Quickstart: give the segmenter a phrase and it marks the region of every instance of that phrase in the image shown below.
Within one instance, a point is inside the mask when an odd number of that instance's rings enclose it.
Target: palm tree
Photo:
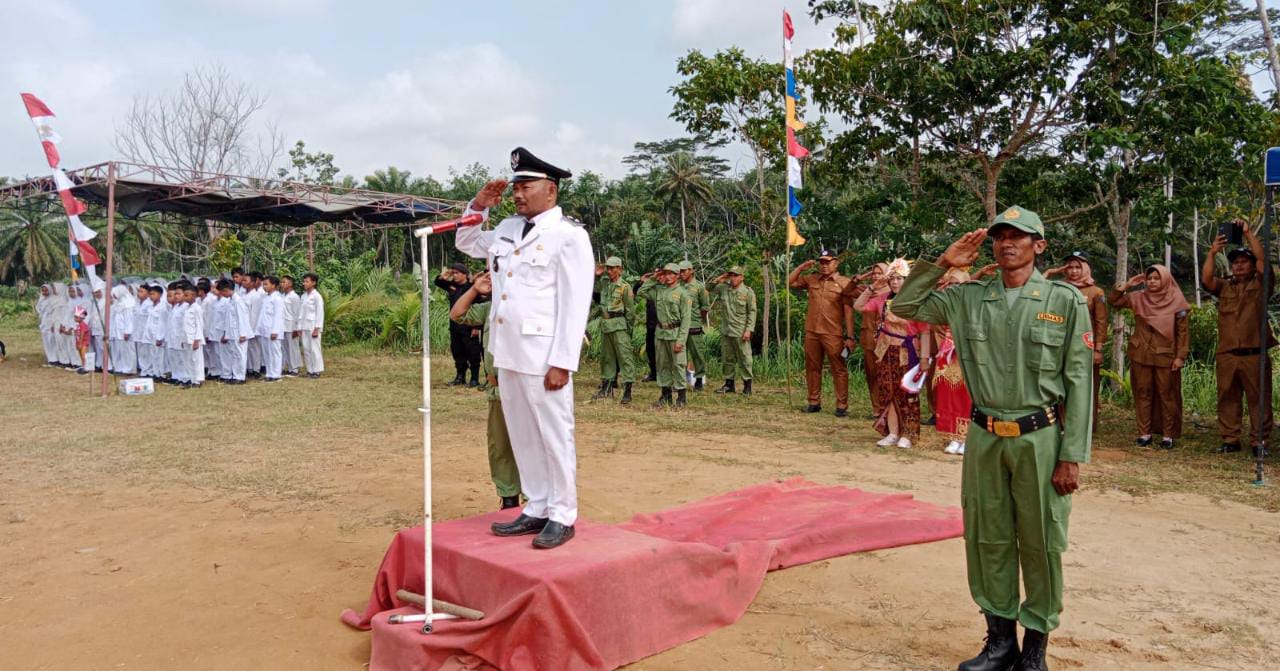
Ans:
[[[712,189],[703,172],[703,165],[689,152],[677,152],[666,157],[660,180],[656,188],[656,194],[665,199],[668,203],[678,201],[680,208],[682,242],[687,242],[686,208],[691,205],[708,201],[712,196]]]
[[[8,276],[20,266],[30,280],[34,281],[41,277],[54,274],[67,256],[66,228],[65,217],[46,215],[27,216],[28,213],[11,211],[5,214],[0,222],[0,277]]]

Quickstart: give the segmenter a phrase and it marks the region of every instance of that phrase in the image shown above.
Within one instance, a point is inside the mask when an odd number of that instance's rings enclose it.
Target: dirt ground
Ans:
[[[164,387],[151,397],[89,398],[86,378],[41,366],[35,338],[5,328],[10,357],[0,372],[0,669],[362,669],[369,658],[369,636],[339,623],[342,608],[364,606],[376,567],[394,530],[421,518],[417,358],[347,350],[333,353],[326,378],[185,391]],[[1055,669],[1273,669],[1280,665],[1280,505],[1274,489],[1253,489],[1246,460],[1208,455],[1212,434],[1168,454],[1128,448],[1126,428],[1104,431],[1074,503],[1063,626],[1051,639],[1050,660]],[[935,449],[907,451],[876,449],[864,407],[850,420],[788,412],[785,391],[764,385],[755,400],[699,395],[683,413],[650,410],[653,386],[641,384],[634,407],[585,403],[591,375],[578,383],[581,515],[606,523],[771,479],[796,476],[879,491],[910,491],[923,500],[956,505],[961,463]],[[748,613],[735,625],[632,665],[631,669],[950,669],[979,648],[983,623],[967,593],[962,540],[854,555],[771,573]],[[435,394],[435,507],[440,520],[476,514],[496,507],[484,458],[484,401],[481,393],[437,387]],[[1117,410],[1103,424],[1125,424]]]

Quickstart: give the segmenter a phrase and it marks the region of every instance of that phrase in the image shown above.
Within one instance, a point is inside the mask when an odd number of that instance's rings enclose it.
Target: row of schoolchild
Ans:
[[[109,315],[102,280],[68,285],[60,282],[43,284],[36,308],[47,364],[87,374],[92,370],[101,371],[106,347],[108,371],[119,375],[148,377],[160,382],[188,388],[199,387],[207,380],[219,380],[228,384],[242,384],[249,377],[275,382],[283,376],[297,376],[304,365],[308,377],[317,378],[324,370],[322,343],[324,304],[315,273],[302,276],[303,294],[295,293],[293,278],[242,272],[238,267],[227,278],[184,278],[174,281],[125,279],[112,288]]]

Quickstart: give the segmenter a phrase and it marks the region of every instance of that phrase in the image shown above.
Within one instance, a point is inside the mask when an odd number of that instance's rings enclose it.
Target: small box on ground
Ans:
[[[132,378],[119,381],[120,393],[126,395],[143,395],[152,394],[154,390],[153,380],[150,378]]]

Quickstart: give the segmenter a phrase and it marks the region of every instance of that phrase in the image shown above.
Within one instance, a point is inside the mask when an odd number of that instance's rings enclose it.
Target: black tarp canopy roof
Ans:
[[[248,178],[121,162],[100,164],[66,172],[73,185],[72,192],[80,200],[105,206],[108,202],[110,185],[114,182],[117,213],[130,219],[151,213],[222,222],[247,228],[288,226],[298,227],[320,222],[350,222],[377,225],[402,224],[460,214],[466,204],[460,202],[427,197],[267,179]],[[11,206],[16,200],[57,193],[54,179],[50,176],[0,188],[0,207]]]

